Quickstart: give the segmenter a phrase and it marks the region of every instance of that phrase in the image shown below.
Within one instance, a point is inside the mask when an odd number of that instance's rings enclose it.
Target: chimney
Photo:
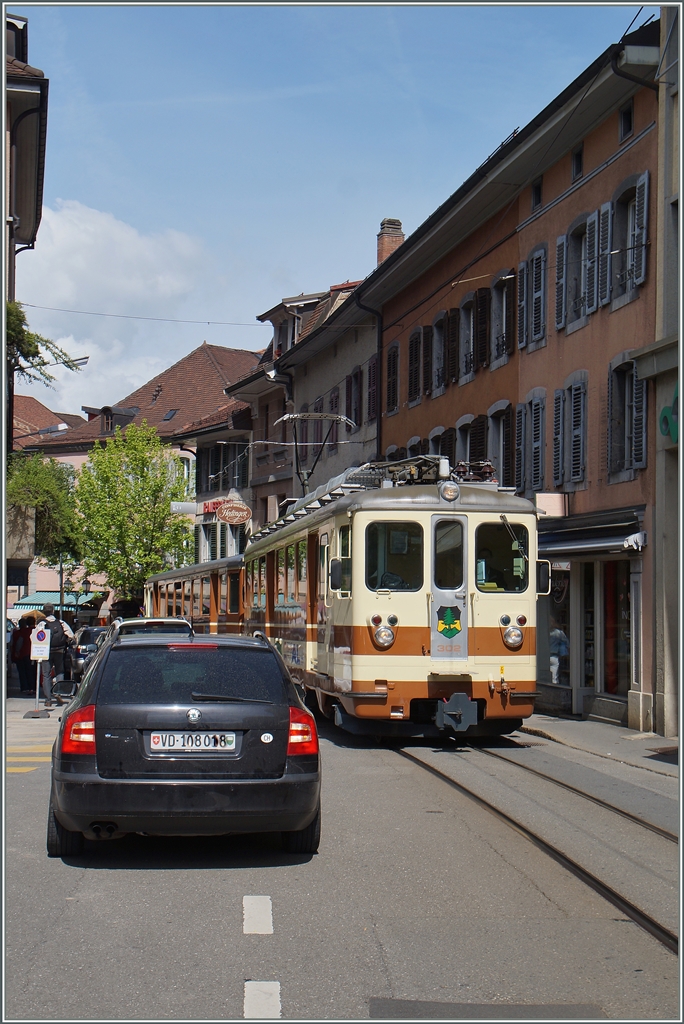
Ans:
[[[387,218],[382,220],[381,225],[381,229],[377,237],[377,264],[379,265],[405,241],[401,221],[396,219]]]

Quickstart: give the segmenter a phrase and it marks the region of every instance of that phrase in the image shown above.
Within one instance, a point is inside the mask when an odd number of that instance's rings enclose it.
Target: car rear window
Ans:
[[[82,645],[86,645],[94,643],[96,639],[104,630],[94,630],[84,630],[80,636],[79,641]]]
[[[222,697],[238,697],[280,704],[288,703],[286,685],[279,663],[271,650],[200,647],[185,648],[179,647],[157,647],[111,650],[100,681],[97,700],[102,704],[186,704],[196,702],[193,692]]]
[[[170,634],[191,635],[192,630],[189,624],[180,622],[176,623],[153,623],[141,621],[141,624],[130,624],[122,625],[119,629],[119,635],[131,635],[157,633]]]

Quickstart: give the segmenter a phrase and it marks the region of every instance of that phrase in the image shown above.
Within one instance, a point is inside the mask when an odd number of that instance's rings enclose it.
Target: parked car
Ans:
[[[65,656],[65,674],[70,674],[73,681],[79,682],[82,676],[87,662],[94,652],[92,648],[97,644],[97,639],[107,632],[107,627],[83,626],[75,632],[74,644],[66,649]]]
[[[47,840],[48,856],[71,856],[81,851],[84,839],[115,839],[132,832],[154,835],[203,835],[281,831],[285,850],[298,853],[316,853],[320,835],[320,769],[318,737],[314,718],[302,702],[279,653],[264,639],[242,636],[173,637],[151,634],[117,636],[103,643],[87,669],[78,694],[65,713],[53,749]]]
[[[188,620],[181,618],[145,618],[140,617],[128,619],[116,619],[108,629],[108,639],[118,636],[124,636],[142,634],[166,634],[192,636],[194,632],[192,625]]]

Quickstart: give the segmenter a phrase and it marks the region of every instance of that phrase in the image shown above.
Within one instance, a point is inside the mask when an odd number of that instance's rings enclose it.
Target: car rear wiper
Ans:
[[[272,704],[272,701],[250,698],[246,698],[237,696],[219,695],[199,693],[193,691],[191,694],[193,700],[200,701],[238,702]]]

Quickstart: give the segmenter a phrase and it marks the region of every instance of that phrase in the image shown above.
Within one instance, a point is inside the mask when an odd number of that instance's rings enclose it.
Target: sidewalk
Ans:
[[[535,714],[526,719],[520,731],[527,734],[539,736],[558,743],[602,757],[673,777],[678,777],[678,738],[668,738],[652,733],[642,733],[622,727],[596,721],[556,717],[539,714]]]

